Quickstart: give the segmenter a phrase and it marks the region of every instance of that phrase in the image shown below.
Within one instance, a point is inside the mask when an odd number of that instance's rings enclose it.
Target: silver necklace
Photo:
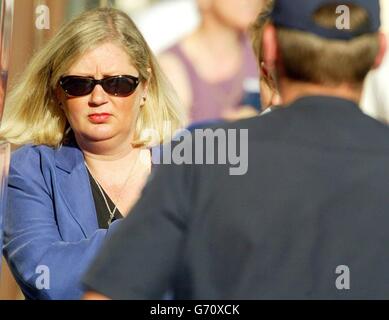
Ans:
[[[117,204],[115,204],[114,208],[112,211],[109,205],[106,197],[102,187],[101,185],[93,175],[91,170],[87,164],[85,160],[84,163],[90,174],[92,178],[95,182],[98,187],[100,192],[103,197],[106,206],[108,210],[110,216],[108,221],[108,225],[110,225],[111,224],[117,209]],[[116,203],[120,201],[124,188],[127,184],[129,180],[129,179],[132,175],[132,172],[135,167],[136,163],[137,163],[138,157],[137,157],[131,170],[123,185],[120,190],[120,192],[117,198]]]

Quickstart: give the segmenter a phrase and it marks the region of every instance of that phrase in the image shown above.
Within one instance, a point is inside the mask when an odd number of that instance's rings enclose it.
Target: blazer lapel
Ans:
[[[86,237],[90,237],[98,228],[95,205],[91,191],[89,178],[84,163],[84,158],[79,148],[75,145],[65,145],[67,146],[62,146],[57,150],[55,155],[57,179],[59,192],[74,219],[76,220]]]

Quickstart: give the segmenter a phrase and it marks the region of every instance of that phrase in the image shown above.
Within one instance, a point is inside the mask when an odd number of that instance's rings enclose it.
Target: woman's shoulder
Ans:
[[[11,157],[11,167],[26,168],[30,168],[41,164],[42,159],[54,160],[55,148],[45,145],[38,145],[28,144],[18,148],[12,152]]]
[[[36,156],[40,154],[53,154],[56,148],[45,145],[41,145],[27,144],[20,147],[18,147],[12,151],[12,158],[19,158],[32,157]]]
[[[35,169],[43,172],[52,171],[55,166],[57,166],[66,170],[70,170],[83,161],[82,153],[78,146],[71,143],[67,143],[58,147],[54,147],[46,145],[38,145],[28,144],[23,146],[12,152],[11,159],[11,169],[16,169],[19,171],[25,171],[34,172]]]

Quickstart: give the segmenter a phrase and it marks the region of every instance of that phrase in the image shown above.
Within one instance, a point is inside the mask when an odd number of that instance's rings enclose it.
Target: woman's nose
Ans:
[[[107,102],[107,100],[108,96],[101,85],[97,84],[94,88],[90,95],[90,104],[97,106],[101,105]]]

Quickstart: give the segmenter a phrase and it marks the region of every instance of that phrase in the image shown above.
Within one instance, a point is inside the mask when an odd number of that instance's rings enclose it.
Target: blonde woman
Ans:
[[[62,28],[59,32],[33,59],[18,84],[13,90],[8,99],[0,133],[0,137],[20,147],[12,156],[9,180],[7,210],[4,223],[5,233],[5,256],[17,281],[27,299],[78,299],[83,291],[78,280],[104,240],[121,221],[137,199],[151,168],[151,138],[142,133],[150,132],[162,142],[170,138],[172,132],[180,126],[181,122],[174,95],[159,68],[153,55],[141,34],[127,15],[115,9],[104,8],[85,12]]]

